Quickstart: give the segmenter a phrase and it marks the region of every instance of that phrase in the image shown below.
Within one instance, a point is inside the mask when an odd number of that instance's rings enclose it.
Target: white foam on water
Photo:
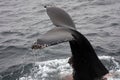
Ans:
[[[67,75],[72,74],[72,69],[68,63],[67,64],[68,58],[66,59],[58,59],[46,61],[40,62],[36,62],[36,66],[37,65],[39,66],[35,69],[37,70],[32,73],[33,75],[34,73],[34,76],[32,75],[24,77],[21,77],[20,80],[61,80],[61,77],[65,77]],[[115,71],[110,70],[110,74],[111,74],[108,79],[109,80],[120,80],[120,69],[119,69]],[[119,67],[119,64],[114,60],[114,57],[106,56],[100,56],[99,58],[102,60],[108,60],[112,59],[113,60],[114,64],[118,65],[117,67]]]
[[[110,56],[99,56],[100,59],[114,59],[114,57]]]
[[[48,79],[52,80],[53,77],[53,80],[56,80],[54,78],[58,79],[56,78],[60,79],[62,77],[66,76],[67,74],[71,74],[72,73],[72,69],[68,63],[67,64],[68,59],[69,58],[65,59],[58,59],[46,61],[40,62],[36,62],[36,66],[38,66],[32,73],[30,76],[20,78],[20,80],[27,80],[25,79],[30,80],[50,80]]]

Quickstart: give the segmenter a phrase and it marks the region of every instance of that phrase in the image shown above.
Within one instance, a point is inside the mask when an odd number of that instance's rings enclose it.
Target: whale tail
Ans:
[[[97,56],[92,46],[88,40],[80,33],[75,29],[75,25],[69,15],[63,10],[59,8],[53,7],[46,7],[47,13],[53,23],[56,27],[50,30],[46,33],[41,36],[37,41],[37,42],[34,43],[32,47],[34,49],[41,49],[50,46],[65,42],[69,41],[72,53],[72,59],[71,61],[73,69],[73,76],[74,80],[93,80],[98,77],[101,77],[108,73],[108,71],[105,67],[101,62]]]
[[[73,29],[71,30],[76,30],[75,27],[75,25],[72,19],[69,15],[69,14],[64,11],[64,10],[57,7],[52,7],[44,6],[46,9],[47,13],[50,18],[50,19],[52,22],[56,27],[48,31],[46,34],[42,35],[42,37],[35,42],[33,46],[32,47],[32,48],[37,49],[39,49],[54,45],[60,43],[70,41],[74,39],[72,35],[71,34],[70,30]]]

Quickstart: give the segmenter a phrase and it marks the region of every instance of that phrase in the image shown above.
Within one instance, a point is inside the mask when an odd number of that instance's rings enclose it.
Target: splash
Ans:
[[[31,72],[33,73],[28,76],[22,77],[21,76],[20,80],[62,80],[62,77],[64,77],[70,74],[72,74],[72,69],[68,63],[67,64],[68,58],[66,59],[58,59],[46,61],[40,62],[35,62],[35,66],[36,65],[33,69],[34,69],[34,72]],[[100,56],[99,58],[103,61],[101,62],[105,61],[105,63],[109,63],[115,67],[111,67],[114,69],[109,68],[111,69],[108,68],[109,66],[110,68],[109,64],[105,66],[110,70],[108,71],[110,71],[110,75],[107,77],[109,77],[108,80],[120,80],[120,66],[118,62],[116,61],[114,57],[106,56]]]

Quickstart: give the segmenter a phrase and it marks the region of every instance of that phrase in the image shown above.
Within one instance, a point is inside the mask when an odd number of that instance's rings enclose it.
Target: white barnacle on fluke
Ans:
[[[97,78],[102,78],[105,74],[109,73],[108,71],[99,59],[97,55],[89,41],[88,41],[86,37],[76,30],[75,25],[73,21],[69,15],[69,14],[64,11],[64,10],[57,7],[50,7],[44,6],[46,9],[47,13],[50,18],[50,19],[52,22],[56,27],[50,30],[37,40],[37,41],[32,47],[32,49],[41,49],[50,46],[58,44],[64,42],[69,42],[72,54],[71,60],[70,60],[69,64],[72,65],[73,71],[73,79],[76,80],[95,80]]]
[[[43,48],[48,47],[48,44],[44,44],[43,47]]]

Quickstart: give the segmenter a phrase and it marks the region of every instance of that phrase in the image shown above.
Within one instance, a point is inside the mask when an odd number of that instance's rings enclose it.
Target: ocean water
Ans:
[[[108,80],[120,80],[120,0],[0,0],[0,80],[61,80],[61,77],[65,76],[67,74],[71,74],[72,70],[68,63],[67,64],[68,59],[71,55],[71,53],[70,48],[68,43],[64,43],[50,47],[40,50],[33,50],[31,49],[31,45],[43,34],[52,28],[55,27],[50,20],[48,16],[44,7],[42,6],[47,5],[56,6],[61,8],[68,12],[74,21],[75,24],[78,31],[85,35],[86,37],[91,43],[100,59],[109,71],[110,71],[111,75]]]

